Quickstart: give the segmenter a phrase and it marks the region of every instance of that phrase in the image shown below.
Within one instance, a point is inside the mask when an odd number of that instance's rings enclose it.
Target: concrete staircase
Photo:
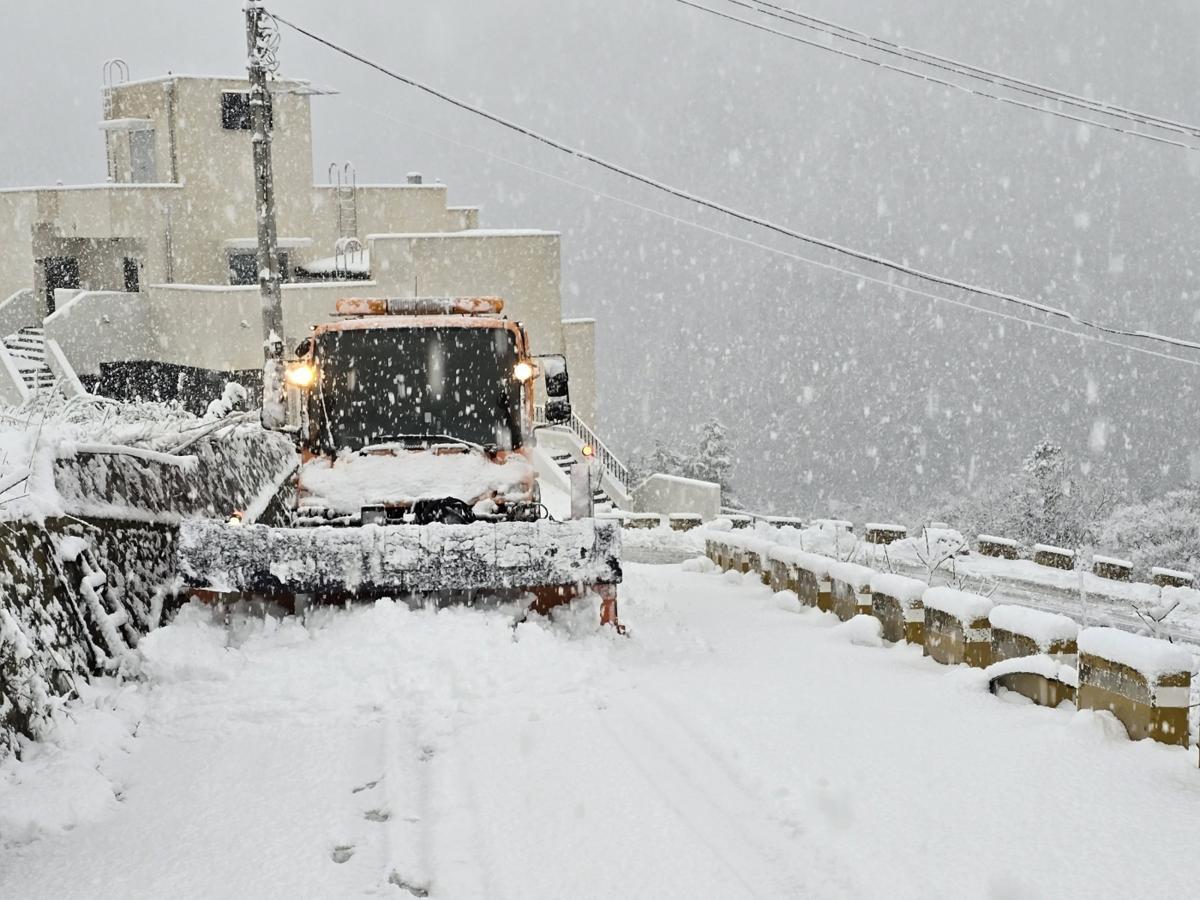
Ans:
[[[46,362],[45,336],[42,327],[27,326],[3,339],[4,345],[13,359],[27,388],[32,392],[54,389],[56,378]]]
[[[572,453],[564,451],[551,453],[551,457],[557,466],[570,478],[571,473],[578,461]],[[597,508],[603,507],[607,510],[611,510],[614,504],[611,498],[603,488],[597,486],[593,494],[593,502]]]

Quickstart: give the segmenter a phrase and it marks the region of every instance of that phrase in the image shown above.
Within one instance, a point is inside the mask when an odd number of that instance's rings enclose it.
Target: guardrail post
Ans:
[[[882,638],[895,644],[901,641],[920,646],[924,645],[924,608],[922,598],[927,586],[924,582],[903,576],[886,573],[875,573],[871,579],[872,601],[872,614],[882,622]]]
[[[924,612],[924,654],[943,664],[950,665],[964,663],[975,668],[984,668],[990,663],[991,649],[991,628],[988,616],[992,608],[991,601],[981,596],[945,587],[929,588],[923,596]]]
[[[1188,747],[1190,743],[1188,711],[1190,701],[1192,657],[1189,651],[1168,642],[1108,628],[1089,628],[1081,632],[1079,638],[1079,676],[1078,705],[1080,709],[1098,709],[1110,711],[1123,723],[1131,739],[1138,740],[1149,738],[1165,744]]]

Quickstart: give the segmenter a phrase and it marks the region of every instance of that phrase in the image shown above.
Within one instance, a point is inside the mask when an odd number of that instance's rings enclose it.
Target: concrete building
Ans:
[[[0,335],[14,335],[0,351],[0,382],[16,367],[26,390],[50,382],[36,353],[43,336],[88,389],[111,396],[177,399],[200,410],[231,377],[253,383],[262,364],[247,80],[173,75],[139,81],[123,80],[124,67],[107,66],[101,127],[110,180],[100,185],[0,190]],[[311,89],[305,82],[280,80],[273,85],[273,151],[281,256],[286,340],[294,347],[314,324],[329,319],[338,296],[493,295],[504,297],[508,314],[528,326],[535,352],[567,354],[575,409],[583,424],[595,422],[594,321],[562,318],[559,235],[553,232],[480,230],[477,208],[447,206],[447,189],[410,174],[398,185],[357,184],[350,166],[330,166],[327,184],[314,186],[311,131]],[[4,385],[4,399],[21,399],[21,384]]]
[[[0,401],[19,406],[38,390],[62,387],[124,399],[176,400],[201,413],[231,379],[255,388],[261,382],[262,350],[248,83],[245,79],[175,75],[130,82],[123,62],[106,63],[101,130],[107,163],[107,183],[0,190],[0,337]],[[328,167],[325,184],[313,184],[311,98],[316,92],[304,81],[273,82],[273,151],[286,346],[293,349],[318,322],[330,321],[336,299],[347,296],[503,296],[508,316],[525,323],[536,354],[560,353],[568,357],[574,418],[569,428],[541,431],[540,475],[569,494],[568,470],[588,460],[599,474],[598,498],[631,510],[634,499],[630,473],[592,430],[596,419],[594,320],[562,318],[559,234],[549,231],[480,229],[478,208],[447,206],[447,188],[409,173],[400,184],[358,184],[350,165]],[[640,498],[638,509],[717,514],[703,504],[714,485],[694,497],[681,489]]]

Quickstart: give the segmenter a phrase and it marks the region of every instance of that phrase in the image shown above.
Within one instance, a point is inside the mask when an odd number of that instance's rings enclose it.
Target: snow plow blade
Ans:
[[[567,596],[594,590],[607,600],[621,580],[619,527],[617,523],[590,519],[564,522],[514,522],[455,525],[276,528],[261,525],[233,526],[211,520],[189,520],[180,526],[179,566],[184,582],[194,589],[266,597],[306,596],[336,600],[461,592],[533,592],[542,601],[547,592]]]

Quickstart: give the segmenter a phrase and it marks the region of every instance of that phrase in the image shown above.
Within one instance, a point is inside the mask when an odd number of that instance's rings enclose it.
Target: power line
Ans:
[[[302,35],[387,76],[530,139],[666,194],[775,233],[931,283],[973,294],[999,300],[1108,334],[1145,340],[1200,351],[1200,343],[1144,331],[1129,330],[1080,317],[1070,312],[1003,292],[932,273],[792,229],[756,215],[740,211],[682,189],[669,185],[583,150],[574,147],[468,103],[412,78],[402,75],[301,27],[281,16],[275,15],[275,19]]]
[[[554,181],[601,199],[616,203],[646,214],[813,267],[829,271],[855,280],[991,316],[1025,326],[1048,331],[1084,341],[1099,343],[1115,349],[1146,355],[1171,362],[1200,367],[1200,360],[1184,358],[1144,347],[1113,341],[1099,335],[1077,331],[979,306],[902,284],[889,281],[808,257],[674,215],[598,189],[439,133],[345,97],[346,102],[382,119],[496,161]]]
[[[1200,137],[1200,126],[1191,125],[1148,113],[1074,94],[1024,79],[1018,78],[943,56],[900,44],[780,5],[762,0],[752,0],[753,7],[744,0],[727,0],[727,2],[813,30],[884,52],[1039,97],[1192,136]]]
[[[725,20],[843,57],[869,64],[879,69],[892,72],[950,89],[1020,108],[1052,116],[1069,121],[1102,129],[1193,152],[1200,152],[1200,148],[1191,144],[1154,134],[1123,127],[1115,124],[1041,106],[951,81],[911,69],[874,59],[765,25],[689,0],[674,0],[680,4]]]

